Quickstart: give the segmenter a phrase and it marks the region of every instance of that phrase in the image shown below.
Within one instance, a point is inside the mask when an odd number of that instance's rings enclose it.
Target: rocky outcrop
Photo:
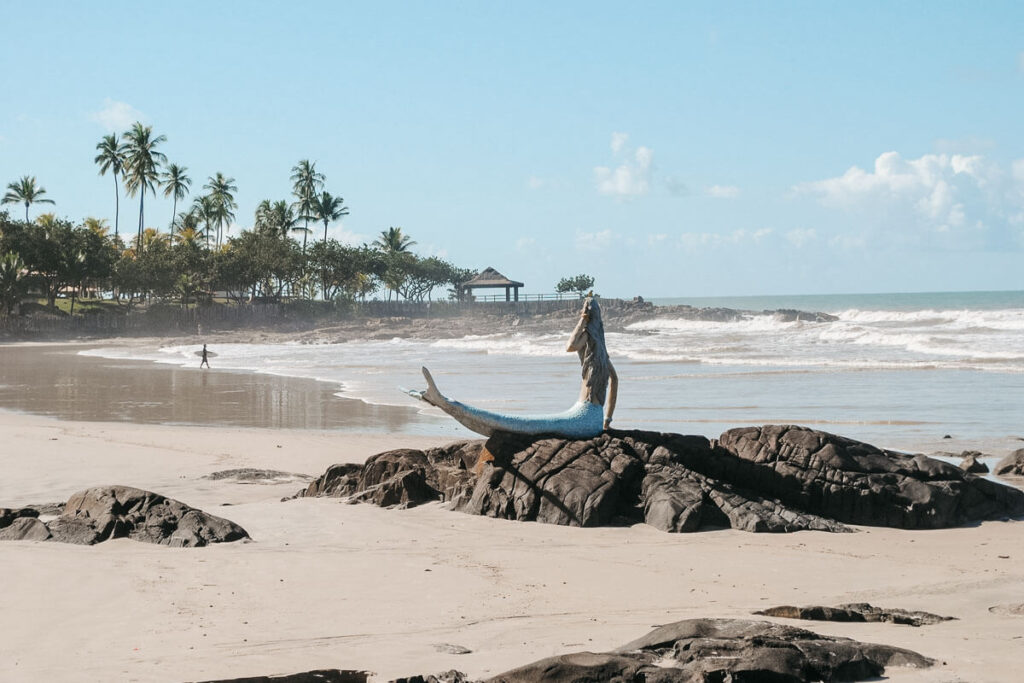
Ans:
[[[1024,449],[1019,449],[1000,460],[993,469],[993,473],[999,476],[1024,476]]]
[[[266,469],[248,468],[237,468],[218,471],[202,477],[206,479],[218,481],[227,480],[242,484],[274,484],[309,481],[314,478],[305,474]]]
[[[535,438],[498,433],[486,441],[463,442],[425,451],[405,449],[374,455],[365,465],[335,464],[297,496],[334,496],[386,506],[410,506],[432,501],[446,501],[452,509],[496,518],[580,526],[643,522],[672,533],[727,527],[757,532],[786,532],[802,530],[848,531],[846,524],[886,526],[911,529],[948,527],[980,520],[1024,516],[1024,492],[968,474],[954,466],[930,458],[887,451],[828,433],[792,426],[767,426],[730,430],[717,439],[639,431],[609,431],[592,439]]]
[[[322,669],[290,674],[210,680],[203,683],[368,683],[370,672],[355,670]]]
[[[911,611],[895,608],[891,609],[875,607],[867,603],[853,603],[840,605],[836,607],[820,606],[797,607],[793,606],[778,606],[754,612],[755,615],[768,616],[793,619],[844,622],[885,622],[919,627],[923,625],[930,625],[956,619],[921,611]]]
[[[609,653],[584,652],[548,658],[492,677],[489,683],[566,683],[578,681],[645,681],[649,683],[705,683],[709,681],[858,681],[880,676],[888,666],[929,667],[934,661],[909,650],[819,635],[810,631],[766,622],[722,619],[691,619],[659,627],[647,635]]]
[[[69,497],[60,515],[48,522],[39,521],[36,509],[23,508],[18,516],[5,509],[0,509],[0,540],[44,540],[89,545],[116,538],[126,537],[135,540],[177,547],[194,547],[249,538],[246,531],[231,521],[211,515],[180,502],[151,492],[124,486],[109,486],[87,489]]]
[[[958,466],[967,473],[980,474],[988,473],[989,469],[987,465],[978,459],[984,455],[976,451],[965,451],[961,454],[962,459]]]

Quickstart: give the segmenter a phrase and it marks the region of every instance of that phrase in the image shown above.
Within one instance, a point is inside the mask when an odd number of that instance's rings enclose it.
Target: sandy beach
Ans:
[[[1010,681],[1024,652],[1023,618],[997,609],[1024,600],[1020,524],[995,521],[968,528],[915,532],[863,527],[856,535],[809,532],[774,535],[727,530],[690,534],[667,534],[642,524],[626,528],[579,529],[472,517],[432,504],[408,510],[391,510],[324,499],[280,500],[303,486],[302,480],[257,484],[203,478],[214,472],[241,467],[267,468],[315,476],[335,462],[361,462],[374,453],[398,447],[427,447],[452,440],[443,436],[287,428],[146,424],[144,420],[96,421],[97,414],[69,419],[0,411],[0,506],[61,502],[77,490],[100,484],[123,484],[153,490],[239,523],[254,540],[195,549],[175,549],[119,539],[92,547],[33,542],[0,543],[6,585],[0,641],[0,681],[177,681],[288,673],[321,668],[366,669],[382,681],[398,676],[458,669],[478,678],[560,652],[611,649],[645,633],[654,625],[692,617],[749,617],[751,611],[778,604],[827,604],[862,601],[882,606],[932,611],[958,620],[920,628],[894,625],[780,621],[826,633],[909,648],[944,662],[929,670],[888,669],[885,675],[900,681]],[[262,377],[250,387],[252,401],[270,389],[300,397],[317,385]],[[246,383],[241,373],[200,374],[209,382]]]

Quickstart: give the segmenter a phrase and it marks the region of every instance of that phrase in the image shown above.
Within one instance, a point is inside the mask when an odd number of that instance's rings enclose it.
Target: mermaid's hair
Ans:
[[[607,387],[610,375],[610,360],[606,348],[604,331],[600,308],[596,297],[588,296],[584,302],[583,312],[588,315],[587,331],[585,342],[577,349],[581,364],[583,381],[591,387],[591,398],[600,405],[604,405]]]

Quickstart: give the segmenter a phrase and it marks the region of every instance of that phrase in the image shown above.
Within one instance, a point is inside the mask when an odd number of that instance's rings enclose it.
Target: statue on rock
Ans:
[[[591,294],[584,301],[579,321],[572,333],[566,352],[578,353],[582,372],[581,390],[577,402],[565,412],[556,414],[514,416],[483,410],[448,398],[441,394],[427,368],[421,369],[429,387],[424,391],[406,390],[409,394],[443,410],[472,431],[487,436],[500,432],[534,435],[546,434],[578,439],[595,437],[609,427],[615,407],[618,384],[618,379],[607,352],[600,309],[597,299]]]

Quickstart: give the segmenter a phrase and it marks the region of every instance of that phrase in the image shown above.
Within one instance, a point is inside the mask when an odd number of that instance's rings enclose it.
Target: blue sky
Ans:
[[[472,268],[492,266],[544,293],[563,275],[591,272],[604,296],[671,296],[1024,289],[1024,4],[995,2],[605,3],[452,2],[418,3],[48,3],[7,3],[2,26],[3,105],[0,109],[0,183],[32,173],[47,190],[59,215],[113,217],[113,180],[97,175],[94,146],[101,136],[138,118],[169,138],[163,148],[170,161],[187,166],[196,190],[218,170],[237,179],[238,229],[249,226],[259,200],[288,198],[290,167],[308,157],[327,175],[327,190],[344,196],[352,214],[331,232],[341,239],[368,240],[389,226],[400,226],[418,242],[418,249]],[[148,226],[166,228],[172,209],[164,198],[146,199]],[[122,199],[121,229],[132,229],[137,200]]]

